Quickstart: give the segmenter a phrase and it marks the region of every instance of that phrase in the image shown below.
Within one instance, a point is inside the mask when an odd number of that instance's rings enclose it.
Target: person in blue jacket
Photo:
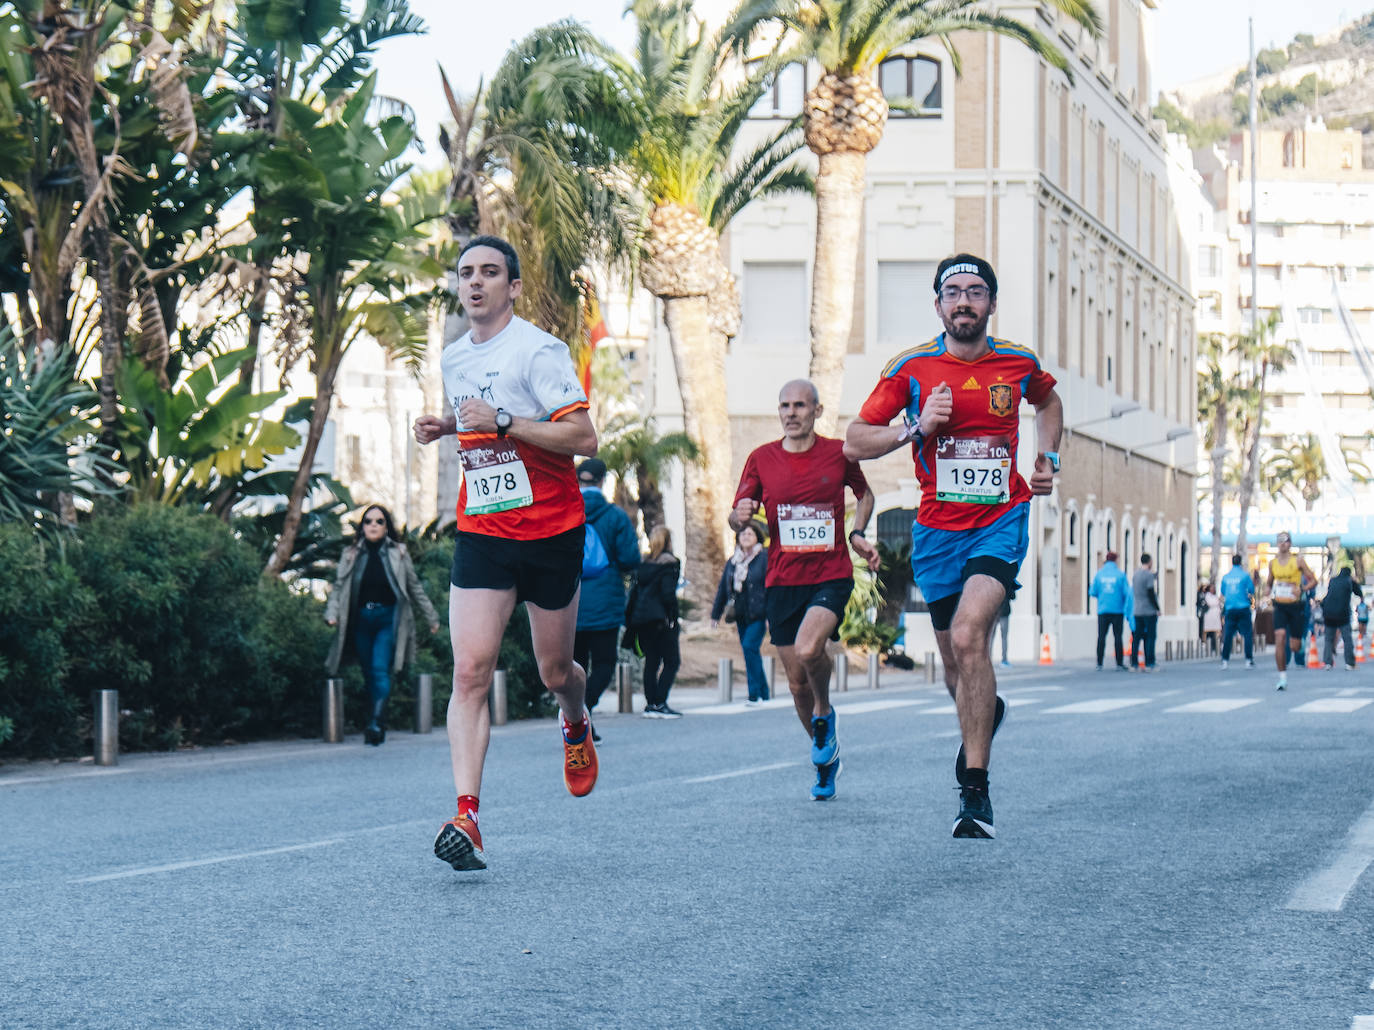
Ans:
[[[1221,668],[1228,668],[1234,636],[1238,633],[1242,635],[1247,668],[1253,668],[1253,629],[1251,612],[1255,595],[1254,580],[1242,565],[1242,555],[1232,554],[1232,569],[1220,581],[1220,591],[1224,612],[1221,657]]]
[[[601,490],[608,468],[599,458],[589,458],[579,464],[578,475],[587,524],[599,538],[610,563],[605,570],[591,576],[584,570],[576,624],[574,659],[586,672],[586,706],[589,713],[593,710],[614,674],[618,656],[618,639],[626,608],[625,576],[634,572],[641,560],[638,541],[631,519],[621,508],[608,502]],[[593,742],[601,740],[593,725]]]
[[[1131,585],[1125,574],[1116,563],[1117,553],[1109,550],[1105,556],[1104,564],[1094,577],[1089,592],[1097,601],[1098,622],[1096,648],[1097,669],[1102,670],[1107,630],[1110,626],[1114,635],[1114,647],[1117,670],[1124,670],[1123,655],[1123,618],[1131,596]]]

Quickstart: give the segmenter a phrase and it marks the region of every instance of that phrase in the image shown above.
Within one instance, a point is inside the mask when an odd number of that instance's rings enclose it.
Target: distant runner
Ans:
[[[1317,585],[1317,579],[1302,557],[1292,554],[1291,535],[1287,532],[1280,532],[1277,537],[1278,555],[1270,562],[1267,583],[1267,592],[1272,602],[1276,665],[1279,675],[1275,690],[1284,691],[1287,686],[1288,641],[1292,636],[1300,646],[1305,622],[1304,593]]]

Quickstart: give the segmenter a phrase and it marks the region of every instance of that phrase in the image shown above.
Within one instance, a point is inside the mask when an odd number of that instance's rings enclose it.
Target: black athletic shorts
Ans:
[[[833,612],[841,619],[854,585],[852,576],[814,584],[798,585],[779,585],[766,588],[765,597],[767,618],[772,643],[776,646],[789,646],[794,645],[798,631],[808,608],[821,607]],[[838,627],[832,634],[832,639],[838,639]]]
[[[1280,631],[1286,631],[1290,642],[1301,639],[1305,628],[1303,606],[1301,601],[1293,603],[1274,603],[1272,607],[1273,617],[1273,629],[1276,633]]]
[[[460,531],[457,535],[450,577],[452,585],[461,589],[516,590],[517,603],[528,602],[543,610],[561,610],[571,603],[581,581],[585,529],[582,525],[553,537],[534,540],[515,540]]]

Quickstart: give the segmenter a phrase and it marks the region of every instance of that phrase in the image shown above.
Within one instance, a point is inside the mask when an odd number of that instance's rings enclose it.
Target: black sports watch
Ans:
[[[505,437],[512,425],[513,421],[513,416],[503,408],[498,408],[495,415],[495,424],[498,437]]]

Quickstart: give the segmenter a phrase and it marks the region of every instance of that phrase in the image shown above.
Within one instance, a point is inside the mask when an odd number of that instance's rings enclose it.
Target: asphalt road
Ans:
[[[302,742],[123,758],[111,771],[69,764],[0,766],[0,1026],[17,1027],[1201,1027],[1348,1028],[1374,1022],[1374,663],[1354,672],[1296,672],[1280,695],[1263,660],[1256,671],[1179,662],[1154,675],[1095,672],[1084,666],[1014,669],[1000,677],[1012,709],[993,750],[996,841],[953,840],[956,722],[942,689],[908,678],[905,686],[837,696],[843,771],[834,803],[810,802],[806,737],[785,703],[750,711],[675,694],[688,717],[670,722],[603,714],[600,784],[586,800],[565,794],[554,723],[515,724],[495,731],[481,813],[490,870],[458,874],[431,856],[432,837],[453,806],[445,736],[393,733],[382,748]]]

